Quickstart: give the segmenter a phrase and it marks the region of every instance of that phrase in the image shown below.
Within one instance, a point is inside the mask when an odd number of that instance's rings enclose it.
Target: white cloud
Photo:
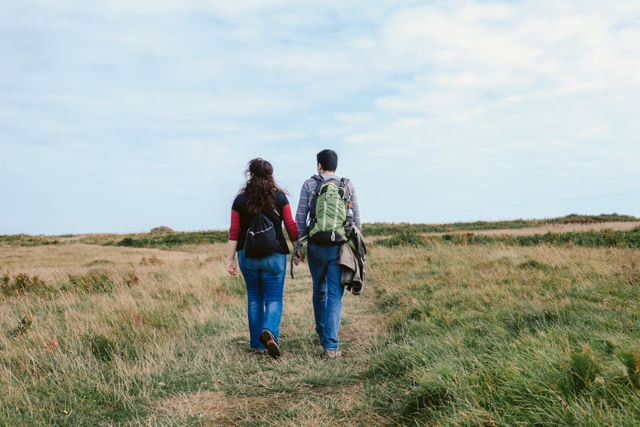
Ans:
[[[117,1],[96,4],[58,0],[5,3],[0,18],[0,80],[0,156],[11,166],[0,172],[0,198],[14,204],[37,205],[44,195],[37,182],[44,181],[65,202],[83,192],[82,176],[94,193],[119,194],[138,208],[131,223],[114,202],[101,214],[83,222],[61,202],[48,198],[61,226],[42,229],[18,214],[4,213],[1,232],[68,230],[82,222],[83,231],[123,230],[156,226],[165,211],[177,229],[223,227],[228,218],[223,182],[235,191],[247,159],[260,155],[273,160],[278,174],[295,195],[299,182],[313,171],[314,153],[328,146],[338,149],[346,172],[362,190],[366,219],[393,221],[443,221],[484,206],[502,206],[500,216],[519,215],[530,201],[550,207],[567,194],[583,197],[634,190],[638,156],[640,77],[640,3],[621,0],[588,4],[572,1],[469,1],[296,2],[289,0],[229,2],[185,1]],[[418,193],[423,204],[407,218],[388,208]],[[144,197],[125,183],[162,182]],[[88,196],[78,216],[95,211],[99,202]],[[392,203],[375,195],[378,190],[389,191]],[[170,200],[161,202],[164,188],[171,188]]]

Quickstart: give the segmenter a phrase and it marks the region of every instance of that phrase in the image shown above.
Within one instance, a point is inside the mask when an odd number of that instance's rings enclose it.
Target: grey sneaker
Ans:
[[[264,355],[265,351],[266,350],[260,349],[252,349],[253,354],[258,355]]]
[[[334,359],[342,357],[341,351],[339,350],[324,350],[324,352],[322,358],[325,359]]]

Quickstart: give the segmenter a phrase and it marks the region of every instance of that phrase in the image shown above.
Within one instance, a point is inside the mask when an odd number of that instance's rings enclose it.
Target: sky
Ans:
[[[329,147],[339,154],[338,175],[349,177],[356,187],[364,222],[405,222],[422,223],[552,217],[570,214],[618,213],[640,216],[640,2],[635,0],[435,1],[399,0],[307,1],[280,0],[212,1],[115,0],[93,2],[62,0],[0,0],[0,234],[58,234],[143,232],[162,225],[181,231],[228,228],[231,204],[243,181],[247,161],[260,156],[273,164],[277,181],[290,192],[291,207],[296,208],[301,184],[316,171],[316,152]]]

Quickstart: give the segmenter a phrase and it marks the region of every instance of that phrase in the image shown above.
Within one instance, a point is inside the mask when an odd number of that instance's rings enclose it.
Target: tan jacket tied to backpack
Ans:
[[[365,284],[366,270],[366,249],[361,231],[355,225],[350,232],[349,241],[341,245],[339,263],[342,271],[340,285],[351,291],[353,295],[361,295]]]

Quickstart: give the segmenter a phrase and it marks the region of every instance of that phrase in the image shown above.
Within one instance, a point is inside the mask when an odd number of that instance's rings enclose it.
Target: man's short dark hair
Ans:
[[[338,157],[336,152],[330,149],[326,149],[321,151],[321,152],[317,154],[317,161],[321,166],[324,171],[330,171],[332,172],[336,170],[338,165]]]

